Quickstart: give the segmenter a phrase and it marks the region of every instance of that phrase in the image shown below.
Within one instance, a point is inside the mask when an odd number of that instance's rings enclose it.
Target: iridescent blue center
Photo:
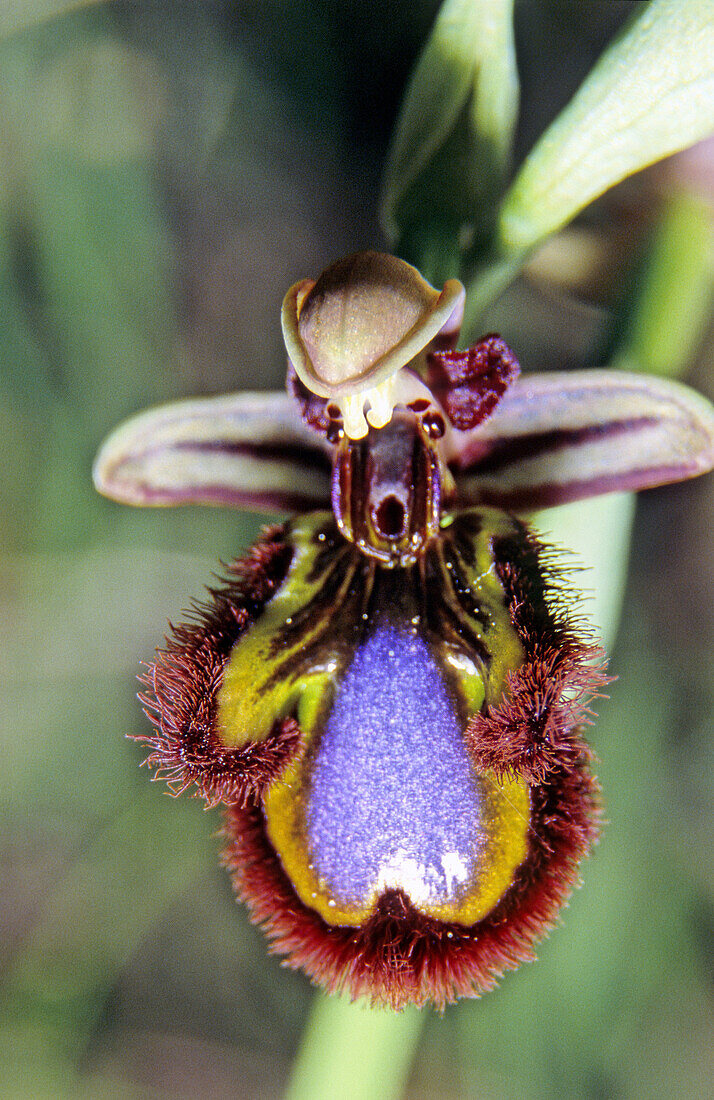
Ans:
[[[463,742],[461,727],[449,690],[425,640],[413,629],[397,628],[383,621],[361,644],[344,676],[320,738],[304,809],[310,858],[316,875],[329,889],[337,904],[361,906],[388,887],[401,887],[415,904],[437,905],[456,901],[473,877],[486,841],[479,788]]]

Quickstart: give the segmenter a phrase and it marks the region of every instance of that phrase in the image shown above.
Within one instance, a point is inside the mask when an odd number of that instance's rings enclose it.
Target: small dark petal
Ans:
[[[231,873],[238,897],[246,903],[253,921],[264,928],[274,952],[284,956],[288,967],[302,969],[325,990],[369,997],[373,1003],[399,1009],[409,1004],[433,1004],[439,1011],[462,996],[476,996],[493,988],[502,973],[534,958],[534,946],[554,926],[559,911],[578,881],[578,863],[589,851],[598,834],[599,790],[587,767],[587,751],[581,743],[579,755],[553,770],[545,783],[533,789],[528,853],[506,895],[486,917],[470,927],[433,919],[418,913],[401,890],[386,890],[369,920],[358,927],[331,926],[300,901],[268,840],[261,809],[230,807],[226,812],[224,861]]]
[[[194,623],[174,627],[165,647],[140,678],[146,690],[139,696],[156,731],[150,736],[134,738],[150,746],[146,762],[155,772],[155,778],[166,779],[172,792],[177,794],[191,787],[210,804],[226,801],[241,805],[261,792],[265,785],[277,776],[299,745],[300,731],[294,720],[279,721],[266,739],[230,751],[220,744],[216,736],[217,695],[229,655],[236,641],[256,619],[287,573],[292,552],[283,539],[281,527],[267,531],[246,557],[229,567],[229,579],[223,587],[211,591],[212,602],[196,608]]]
[[[292,364],[289,361],[286,382],[288,394],[296,399],[304,422],[310,427],[326,435],[330,428],[332,419],[328,410],[328,399],[312,393],[304,384],[299,377]]]
[[[583,748],[576,732],[592,719],[591,704],[611,681],[605,671],[605,653],[592,639],[587,627],[573,619],[572,609],[577,603],[577,593],[568,590],[566,573],[552,552],[546,550],[523,524],[517,537],[499,540],[494,547],[497,573],[508,598],[511,618],[524,647],[525,661],[519,669],[509,674],[506,692],[500,704],[473,717],[466,731],[466,740],[477,766],[501,774],[520,774],[531,783],[542,783],[551,772],[571,760],[578,760]]]
[[[452,350],[432,352],[428,358],[428,382],[432,391],[444,408],[452,424],[459,430],[474,428],[491,415],[508,388],[518,376],[520,368],[515,356],[503,339],[495,333],[483,337],[472,347],[463,351]]]

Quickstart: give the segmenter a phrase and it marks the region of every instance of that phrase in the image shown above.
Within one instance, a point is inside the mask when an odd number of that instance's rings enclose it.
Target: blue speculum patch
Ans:
[[[454,700],[427,643],[413,627],[396,627],[382,618],[363,640],[346,670],[317,745],[304,802],[304,821],[312,868],[340,906],[361,908],[386,888],[402,888],[414,905],[429,907],[456,902],[477,874],[487,840],[480,786],[467,753]]]

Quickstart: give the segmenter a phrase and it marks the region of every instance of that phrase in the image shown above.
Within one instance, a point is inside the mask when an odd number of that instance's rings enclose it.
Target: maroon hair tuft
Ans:
[[[605,653],[594,641],[586,625],[573,619],[571,609],[579,594],[568,590],[566,574],[552,551],[547,551],[523,524],[518,536],[499,540],[494,547],[497,573],[508,598],[511,617],[526,653],[523,665],[510,675],[500,704],[473,717],[466,731],[466,742],[478,767],[502,774],[520,774],[531,783],[543,782],[551,770],[578,759],[583,749],[578,732],[592,720],[591,704],[611,681],[605,670]]]
[[[215,731],[217,696],[227,660],[237,639],[247,630],[287,574],[292,552],[283,537],[282,528],[268,529],[246,557],[229,566],[227,583],[211,592],[211,603],[194,607],[194,622],[173,628],[165,648],[157,651],[156,659],[139,678],[146,689],[139,697],[155,729],[152,735],[133,738],[151,748],[145,762],[155,770],[155,778],[165,779],[175,795],[192,786],[211,805],[223,801],[241,805],[261,791],[282,769],[299,744],[300,729],[292,718],[278,722],[268,738],[230,751],[220,746]]]

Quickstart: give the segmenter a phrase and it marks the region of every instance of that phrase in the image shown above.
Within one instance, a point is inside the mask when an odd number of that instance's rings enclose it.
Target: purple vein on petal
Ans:
[[[611,440],[618,435],[627,435],[642,429],[655,426],[659,422],[653,417],[641,417],[595,424],[572,429],[558,428],[547,431],[536,432],[492,441],[484,450],[484,457],[476,459],[470,469],[477,469],[480,476],[500,471],[506,467],[546,453],[554,454],[567,448],[605,439]]]
[[[295,511],[330,506],[330,450],[323,438],[305,426],[291,399],[285,393],[247,393],[175,403],[142,413],[125,423],[104,442],[94,465],[94,479],[98,490],[108,496],[133,505],[209,504],[266,511]]]
[[[176,444],[176,450],[196,453],[216,454],[257,457],[262,461],[274,461],[292,465],[302,470],[312,469],[320,471],[330,471],[330,457],[328,451],[315,447],[312,451],[306,446],[288,442],[284,444],[274,444],[258,442],[250,443],[227,440],[204,441],[182,441]]]
[[[676,382],[623,372],[593,371],[525,377],[517,382],[490,421],[469,432],[453,432],[447,444],[447,457],[454,472],[461,501],[486,503],[517,510],[546,507],[613,491],[638,490],[699,475],[714,467],[714,410],[707,400]]]

